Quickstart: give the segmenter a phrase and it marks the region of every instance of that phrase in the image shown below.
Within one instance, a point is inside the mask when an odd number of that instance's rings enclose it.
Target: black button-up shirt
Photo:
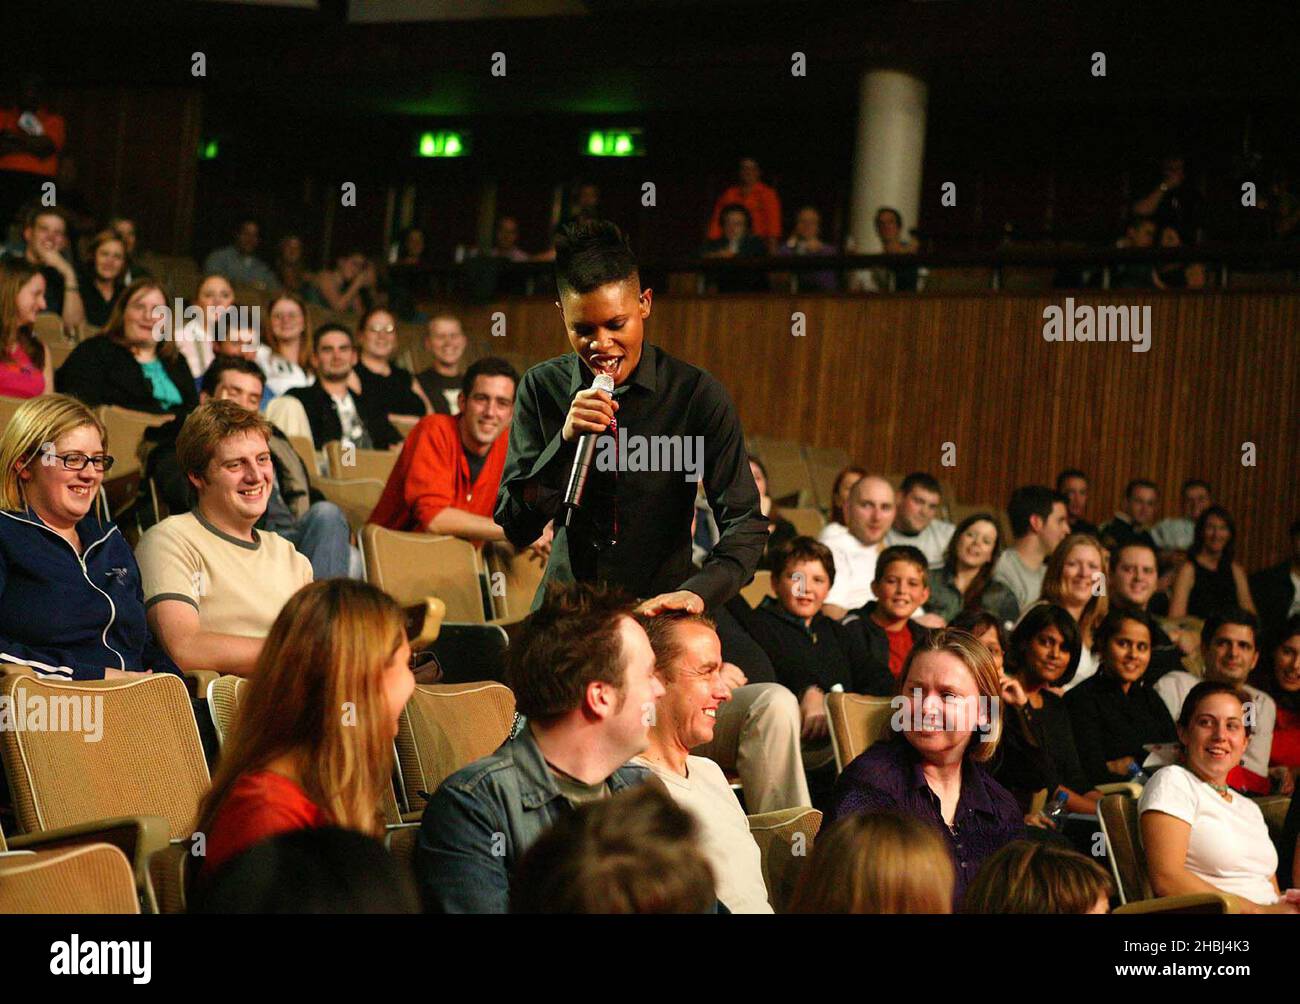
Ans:
[[[768,521],[760,515],[758,493],[748,465],[743,431],[731,399],[721,384],[706,371],[676,359],[647,343],[635,372],[613,393],[620,406],[616,416],[620,437],[644,437],[640,459],[629,444],[622,459],[629,465],[669,452],[683,462],[697,446],[702,447],[702,481],[722,536],[698,572],[691,564],[691,528],[697,485],[683,470],[601,470],[598,463],[603,448],[609,457],[615,438],[603,433],[573,527],[557,526],[542,589],[551,582],[602,581],[619,585],[641,599],[681,589],[696,593],[711,607],[727,602],[752,576],[767,539]],[[595,378],[575,352],[530,367],[520,382],[495,517],[512,544],[524,548],[538,537],[549,520],[561,515],[561,502],[577,446],[562,439],[564,423],[574,396]]]
[[[922,820],[936,827],[943,836],[953,860],[955,873],[954,910],[961,904],[966,888],[985,859],[1011,840],[1024,835],[1024,816],[1014,797],[968,756],[962,761],[961,788],[952,829],[943,820],[940,801],[925,779],[920,755],[902,735],[875,744],[847,765],[835,783],[830,817],[833,821],[861,811],[893,810]],[[972,736],[972,743],[980,742],[978,736]]]
[[[1145,744],[1177,742],[1176,726],[1164,702],[1144,677],[1134,682],[1125,693],[1119,680],[1104,669],[1067,693],[1065,699],[1082,767],[1092,786],[1126,780],[1109,772],[1105,761],[1131,757],[1140,765],[1146,760]]]

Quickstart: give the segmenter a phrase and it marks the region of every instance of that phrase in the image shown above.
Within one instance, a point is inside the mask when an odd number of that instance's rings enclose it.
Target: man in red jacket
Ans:
[[[452,535],[476,542],[505,540],[504,532],[493,518],[506,452],[518,376],[513,367],[503,359],[488,356],[470,366],[464,377],[456,416],[433,414],[424,417],[410,433],[369,522],[394,530]]]

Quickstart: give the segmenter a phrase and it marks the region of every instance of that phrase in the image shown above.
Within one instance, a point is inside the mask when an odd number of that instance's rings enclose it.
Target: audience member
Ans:
[[[1277,707],[1270,694],[1245,683],[1259,661],[1258,640],[1258,621],[1252,613],[1230,608],[1207,617],[1202,630],[1202,645],[1205,665],[1204,678],[1242,691],[1249,697],[1252,732],[1243,757],[1238,756],[1232,762],[1229,783],[1234,787],[1253,794],[1269,794],[1273,783],[1283,785],[1288,782],[1282,771],[1270,772],[1269,764]],[[1187,697],[1200,680],[1189,672],[1180,670],[1166,673],[1154,685],[1157,693],[1164,701],[1171,715],[1177,720],[1184,709]]]
[[[314,284],[314,277],[308,269],[305,262],[303,241],[299,235],[291,233],[282,237],[278,244],[276,260],[273,268],[278,286],[283,292],[302,297]]]
[[[333,825],[376,837],[383,835],[382,798],[391,781],[398,720],[415,686],[403,613],[391,597],[370,584],[338,579],[307,585],[286,601],[270,628],[220,755],[212,786],[200,805],[194,829],[206,839],[199,880],[205,886],[227,861],[263,840],[291,831]]]
[[[817,538],[831,550],[836,568],[836,581],[827,597],[827,616],[840,620],[849,610],[862,606],[872,598],[871,585],[874,580],[877,560],[885,545],[884,540],[895,518],[896,498],[893,486],[881,476],[867,475],[854,482],[845,505],[845,524],[827,524]]]
[[[1300,613],[1300,518],[1291,523],[1288,532],[1291,549],[1289,558],[1253,574],[1248,583],[1252,597],[1256,598],[1263,636],[1267,645],[1274,645],[1281,639],[1284,626],[1289,619]]]
[[[1149,262],[1132,262],[1126,261],[1114,266],[1111,272],[1110,289],[1154,289],[1154,270]],[[1151,250],[1155,244],[1157,221],[1149,215],[1134,213],[1127,222],[1124,236],[1115,242],[1118,249]]]
[[[1018,605],[1008,586],[992,577],[1002,549],[1001,530],[995,517],[988,513],[975,513],[963,519],[956,527],[948,542],[942,563],[938,570],[929,572],[930,598],[925,605],[925,610],[949,623],[963,610],[982,609],[993,613],[1002,624],[1014,621],[1018,612]]]
[[[357,449],[387,449],[400,447],[403,438],[391,424],[381,405],[361,393],[354,393],[349,386],[358,360],[351,332],[341,325],[326,323],[314,331],[312,365],[317,377],[316,382],[306,387],[291,388],[287,393],[300,401],[307,415],[315,447],[322,450],[327,442],[337,441]]]
[[[1022,747],[1008,745],[997,775],[1018,791],[1023,803],[1026,793],[1015,779],[1041,773],[1045,769],[1050,780],[1046,785],[1034,784],[1030,791],[1046,786],[1050,802],[1063,793],[1067,796],[1067,812],[1094,814],[1099,797],[1084,772],[1066,703],[1055,690],[1069,684],[1078,670],[1081,648],[1079,630],[1074,619],[1061,607],[1047,602],[1028,609],[1013,631],[1006,660],[1008,673],[1019,685],[1025,701],[1003,688],[1002,696],[1022,708],[1031,733],[1034,762],[1027,765],[1020,754],[1025,753]]]
[[[1149,545],[1139,542],[1131,542],[1114,551],[1109,586],[1111,609],[1128,609],[1153,614],[1150,607],[1157,585],[1157,554]],[[1152,615],[1150,626],[1152,632],[1150,662],[1144,678],[1151,685],[1166,672],[1183,669],[1183,657],[1194,655],[1200,651],[1200,637],[1194,633],[1180,628],[1171,628],[1172,634]]]
[[[934,827],[914,816],[891,810],[854,813],[838,820],[819,833],[790,907],[790,913],[810,914],[951,914],[955,878],[953,862],[944,841]]]
[[[606,800],[577,805],[573,812],[563,815],[533,843],[516,868],[510,899],[510,912],[518,914],[701,914],[715,912],[714,872],[701,848],[698,821],[655,785],[648,784],[624,791]]]
[[[775,253],[782,231],[782,214],[780,200],[776,190],[761,180],[761,171],[757,161],[750,157],[744,157],[739,162],[738,183],[725,189],[716,201],[708,227],[707,236],[710,241],[717,241],[724,236],[726,226],[723,217],[730,208],[738,205],[744,209],[751,225],[749,229],[756,238],[763,243],[763,250],[757,254]]]
[[[1008,648],[1008,639],[1004,621],[991,612],[982,609],[967,607],[957,614],[947,627],[967,631],[988,650],[999,673],[1005,676],[1004,667],[1005,654]]]
[[[969,888],[963,907],[965,914],[998,915],[1083,915],[1108,913],[1112,884],[1104,868],[1079,852],[1051,843],[1015,839],[987,859]]]
[[[893,691],[891,678],[883,672],[872,678],[865,675],[866,663],[861,631],[852,631],[825,615],[822,607],[837,574],[834,556],[824,544],[807,537],[796,537],[774,555],[773,586],[775,596],[764,597],[748,629],[771,660],[778,682],[789,690],[799,701],[801,738],[809,749],[824,756],[828,743],[829,731],[825,703],[826,694],[836,690],[887,695]]]
[[[1151,528],[1151,536],[1157,548],[1161,567],[1181,565],[1193,543],[1195,523],[1203,511],[1213,504],[1210,487],[1206,481],[1198,479],[1189,479],[1183,482],[1180,493],[1184,514],[1179,517],[1167,517]]]
[[[188,363],[194,381],[199,380],[214,358],[216,343],[226,338],[229,313],[234,308],[234,294],[232,285],[224,275],[213,273],[203,276],[196,292],[195,305],[200,308],[203,316],[186,321],[177,338],[180,351]]]
[[[1277,883],[1278,855],[1260,809],[1248,798],[1233,790],[1228,776],[1244,754],[1251,731],[1246,708],[1252,698],[1228,683],[1208,681],[1198,683],[1187,695],[1176,722],[1183,760],[1160,770],[1146,784],[1138,804],[1142,842],[1151,884],[1157,897],[1222,891],[1236,897],[1243,913],[1298,913],[1300,906],[1282,899]]]
[[[432,357],[430,366],[415,376],[434,413],[445,415],[457,415],[458,401],[463,389],[463,376],[462,361],[468,341],[459,319],[452,314],[439,314],[430,319],[425,337],[425,347]]]
[[[78,283],[82,298],[86,323],[98,328],[105,325],[116,301],[125,287],[126,257],[125,243],[114,230],[104,230],[95,236],[90,244],[88,265],[79,272]]]
[[[1093,650],[1094,631],[1108,612],[1109,600],[1106,591],[1108,560],[1105,552],[1095,538],[1080,533],[1066,538],[1049,559],[1043,583],[1041,603],[1055,604],[1068,612],[1078,625],[1081,645],[1081,653],[1077,669],[1071,680],[1061,684],[1067,690],[1081,683],[1095,674],[1098,666]]]
[[[1146,678],[1154,625],[1149,615],[1134,608],[1115,608],[1097,626],[1094,642],[1100,661],[1100,671],[1067,694],[1066,702],[1083,772],[1093,787],[1128,780],[1135,768],[1140,770],[1147,759],[1147,745],[1174,743],[1176,739],[1174,722],[1164,703]]]
[[[26,74],[19,80],[16,89],[5,97],[14,99],[0,107],[0,220],[8,222],[19,208],[38,197],[44,184],[56,178],[66,138],[65,119],[43,101],[43,83],[36,75]]]
[[[492,518],[504,466],[518,374],[507,361],[489,356],[473,364],[464,376],[457,415],[428,415],[421,419],[407,438],[369,522],[395,531],[421,531],[455,536],[474,541],[505,541],[504,531]]]
[[[287,830],[263,840],[228,861],[196,895],[189,912],[228,915],[383,915],[419,913],[419,898],[410,875],[374,835],[338,826],[323,825]]]
[[[910,255],[918,252],[918,247],[905,236],[901,214],[894,208],[881,206],[874,216],[874,227],[880,247],[878,253],[894,255]],[[870,269],[858,274],[858,284],[867,291],[885,292],[894,291],[915,291],[918,287],[920,272],[915,266],[901,266],[899,267]]]
[[[845,514],[845,510],[852,487],[857,481],[869,473],[863,468],[852,464],[838,472],[832,485],[832,504],[827,523],[845,526],[847,522]]]
[[[1001,735],[1001,721],[994,707],[1000,693],[999,676],[988,650],[963,631],[941,630],[915,644],[903,672],[892,726],[896,733],[891,739],[874,744],[845,767],[837,780],[830,818],[835,821],[865,810],[893,809],[922,820],[939,831],[955,864],[954,907],[962,902],[967,886],[986,857],[1023,832],[1022,813],[1012,795],[994,780],[984,765],[995,756]]]
[[[1096,535],[1099,529],[1087,520],[1086,515],[1088,500],[1089,486],[1086,474],[1081,469],[1069,468],[1061,471],[1057,476],[1055,486],[1056,493],[1065,499],[1070,532]]]
[[[886,546],[911,545],[921,550],[932,569],[942,568],[944,562],[945,552],[953,536],[955,526],[937,515],[942,501],[942,489],[934,476],[921,472],[914,472],[905,477],[897,494],[897,509],[893,525],[886,535]]]
[[[270,267],[254,255],[260,243],[260,229],[258,223],[249,217],[239,221],[234,231],[232,244],[212,251],[203,262],[204,274],[220,274],[233,284],[256,286],[263,289],[274,290],[279,288],[278,279]]]
[[[151,274],[139,262],[139,252],[138,223],[133,217],[115,216],[108,220],[107,226],[121,238],[126,254],[125,268],[121,280],[124,285],[131,285],[137,278],[147,277]]]
[[[1159,498],[1157,486],[1152,481],[1145,479],[1132,479],[1126,485],[1124,495],[1124,508],[1116,512],[1113,518],[1103,524],[1098,531],[1098,537],[1108,550],[1113,551],[1122,545],[1135,540],[1156,547],[1150,529],[1155,521]]]
[[[1174,581],[1169,610],[1170,618],[1189,616],[1205,619],[1220,611],[1237,608],[1256,613],[1244,568],[1235,559],[1236,523],[1225,508],[1214,505],[1205,509],[1196,521],[1192,545],[1187,553],[1188,559],[1179,569]]]
[[[1018,611],[1026,608],[1040,597],[1046,569],[1046,562],[1069,532],[1065,498],[1043,486],[1031,485],[1018,488],[1014,491],[1008,504],[1008,514],[1014,539],[1012,546],[1004,551],[994,568],[993,578],[1007,586],[1015,598]]]
[[[203,403],[186,419],[176,442],[177,461],[191,487],[195,505],[189,512],[168,517],[145,532],[137,548],[149,625],[167,652],[182,669],[204,669],[245,676],[253,674],[269,630],[290,596],[312,579],[311,564],[283,537],[254,529],[266,512],[273,480],[269,423],[258,414],[228,400]]]
[[[44,292],[45,280],[40,270],[21,259],[0,260],[0,396],[12,398],[32,398],[52,390],[54,383],[51,355],[36,337],[34,331],[36,317],[45,307]]]
[[[820,214],[814,206],[804,206],[797,214],[794,228],[790,235],[777,251],[780,256],[835,256],[838,252],[834,246],[823,242],[820,237]],[[797,272],[794,277],[794,287],[797,292],[820,291],[834,291],[839,287],[835,270]]]
[[[529,260],[529,254],[518,246],[519,228],[517,220],[511,216],[503,216],[498,219],[494,231],[494,242],[492,246],[487,252],[486,257],[497,258],[512,262],[524,262]]]
[[[871,587],[875,600],[849,613],[840,622],[850,633],[858,633],[865,662],[862,672],[867,679],[888,681],[883,694],[892,693],[913,646],[929,634],[929,629],[912,618],[929,598],[927,562],[924,554],[914,546],[891,546],[881,552]]]
[[[370,399],[373,407],[380,408],[390,417],[414,418],[428,414],[433,408],[409,370],[391,362],[397,348],[396,320],[393,314],[384,308],[372,308],[362,315],[358,327],[358,343],[360,351],[355,373],[359,379],[362,395]]]
[[[257,525],[290,541],[311,562],[314,580],[339,577],[361,577],[361,561],[350,545],[350,527],[343,512],[313,487],[307,466],[285,434],[270,424],[268,440],[273,468],[273,477],[265,514]],[[221,356],[216,359],[203,378],[200,401],[223,400],[232,401],[251,413],[256,413],[262,396],[264,377],[257,365],[246,358]]]
[[[1270,774],[1277,777],[1280,783],[1280,793],[1291,794],[1300,768],[1300,615],[1293,615],[1279,633],[1281,639],[1274,648],[1271,667],[1257,666],[1251,677],[1252,684],[1272,698],[1277,706],[1275,725],[1270,750]],[[1290,778],[1283,776],[1277,768],[1286,768]]]
[[[281,396],[292,388],[309,386],[314,378],[303,365],[308,361],[307,311],[305,303],[298,294],[286,290],[278,294],[270,303],[268,309],[270,325],[263,328],[264,342],[258,348],[255,360],[265,375],[267,388],[273,396]]]
[[[62,250],[68,246],[67,216],[61,208],[36,205],[27,212],[22,235],[25,246],[22,259],[40,271],[45,280],[45,309],[60,316],[65,325],[75,328],[86,320],[78,279],[73,265],[64,257]]]
[[[30,665],[38,676],[78,680],[113,678],[151,672],[178,672],[146,626],[139,568],[130,547],[116,526],[95,511],[104,474],[113,467],[103,424],[86,406],[68,396],[50,394],[20,404],[0,435],[0,600],[0,662]]]
[[[691,814],[700,829],[700,845],[714,875],[717,897],[731,914],[773,913],[764,882],[760,851],[751,834],[746,817],[721,768],[711,759],[691,754],[691,750],[713,741],[720,708],[730,699],[730,687],[726,681],[720,641],[711,620],[702,615],[668,612],[641,621],[655,655],[657,675],[664,688],[650,727],[648,747],[632,761],[650,769],[661,780],[672,800]]]
[[[390,264],[407,267],[421,267],[428,264],[426,236],[423,229],[418,226],[407,226],[400,234],[397,241],[391,248],[389,258]]]
[[[543,603],[526,621],[508,653],[510,682],[518,712],[527,718],[522,730],[493,753],[455,772],[441,784],[424,811],[415,853],[415,868],[427,908],[440,912],[503,913],[507,910],[510,879],[523,855],[548,828],[578,805],[606,798],[651,776],[648,771],[625,763],[648,747],[648,724],[664,689],[655,674],[655,656],[645,633],[634,617],[632,602],[601,586],[579,583],[549,589]]]
[[[739,203],[724,207],[721,214],[721,235],[708,241],[701,248],[700,255],[704,258],[748,258],[761,257],[767,254],[768,246],[762,239],[752,233],[752,220],[749,210]],[[742,268],[741,270],[720,272],[713,281],[718,293],[764,290],[767,284],[764,273]]]
[[[1186,184],[1185,161],[1181,155],[1173,154],[1164,158],[1160,165],[1160,179],[1145,196],[1133,204],[1132,213],[1137,217],[1151,220],[1152,229],[1157,225],[1174,227],[1192,243],[1198,243],[1201,211],[1201,197],[1192,186]]]
[[[375,305],[378,285],[376,269],[363,252],[356,249],[349,249],[336,257],[335,268],[318,272],[315,285],[326,306],[331,310],[347,313],[361,313]]]
[[[748,457],[749,466],[759,493],[761,515],[768,520],[769,537],[758,567],[762,569],[771,569],[772,557],[780,547],[797,535],[797,530],[791,522],[781,516],[769,494],[766,468],[762,461],[751,453]]]
[[[163,311],[170,309],[164,289],[156,280],[143,277],[124,289],[101,333],[79,343],[55,374],[55,387],[61,392],[71,394],[89,406],[114,405],[136,411],[183,416],[197,405],[197,388],[175,339],[154,337]]]
[[[1189,287],[1187,267],[1183,262],[1163,262],[1153,268],[1151,278],[1156,289],[1183,289]],[[1164,224],[1160,226],[1156,244],[1161,249],[1174,249],[1182,246],[1184,242],[1178,229],[1174,225]]]

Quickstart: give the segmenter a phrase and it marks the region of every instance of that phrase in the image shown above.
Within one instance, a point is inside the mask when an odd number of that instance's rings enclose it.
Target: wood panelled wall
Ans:
[[[1127,479],[1146,475],[1162,487],[1162,515],[1179,514],[1178,488],[1185,477],[1203,477],[1238,520],[1239,553],[1249,569],[1281,559],[1287,552],[1286,528],[1300,513],[1300,294],[1229,293],[1093,295],[1078,303],[1151,305],[1151,348],[1140,354],[1124,343],[1048,343],[1042,336],[1044,308],[1065,297],[1001,294],[795,297],[771,296],[659,297],[647,324],[650,341],[713,372],[729,388],[748,432],[844,449],[857,461],[880,471],[928,470],[950,479],[962,503],[1004,504],[1014,485],[1051,482],[1059,468],[1078,465],[1091,476],[1090,518],[1096,523],[1112,515]],[[479,351],[494,351],[528,364],[568,350],[557,309],[549,300],[533,298],[458,310]],[[506,336],[489,338],[492,312],[505,313]],[[956,446],[956,466],[941,468],[941,454],[948,441]],[[791,317],[798,311],[806,316],[806,335],[793,337]],[[1254,444],[1254,466],[1243,465],[1243,444]]]

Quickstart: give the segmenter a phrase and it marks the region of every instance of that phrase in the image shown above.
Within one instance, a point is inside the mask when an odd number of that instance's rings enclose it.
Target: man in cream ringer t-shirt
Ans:
[[[718,899],[732,913],[773,913],[763,879],[759,847],[751,836],[746,815],[717,763],[704,757],[689,755],[689,750],[712,741],[718,707],[730,697],[730,690],[722,678],[721,644],[710,620],[702,615],[668,612],[641,621],[655,654],[656,672],[666,691],[657,702],[649,733],[650,746],[631,763],[650,768],[663,783],[672,799],[695,818],[701,835],[701,847],[714,874]]]
[[[200,406],[187,419],[177,439],[177,458],[195,499],[192,512],[167,518],[146,532],[137,546],[148,624],[166,651],[182,670],[203,669],[244,676],[252,674],[266,635],[288,598],[313,579],[310,562],[285,538],[253,529],[267,508],[273,477],[268,424],[263,417],[230,401],[211,401]]]

